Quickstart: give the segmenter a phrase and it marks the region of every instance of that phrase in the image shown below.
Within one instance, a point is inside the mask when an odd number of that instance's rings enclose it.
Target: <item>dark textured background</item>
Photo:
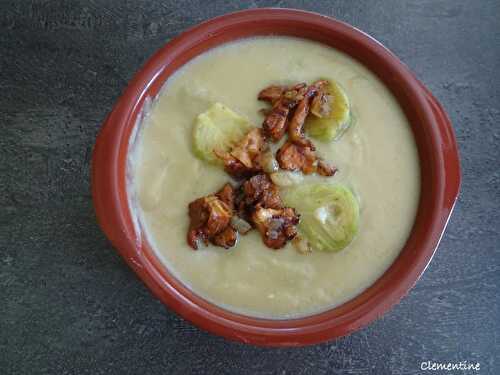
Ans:
[[[419,374],[421,360],[481,362],[481,374],[500,374],[500,221],[498,211],[500,204],[500,1],[494,1],[272,1],[219,1],[209,2],[93,0],[57,1],[0,1],[0,374],[240,374]],[[154,298],[116,254],[95,223],[89,187],[89,164],[94,140],[103,119],[134,73],[155,50],[186,28],[214,16],[239,9],[263,6],[295,7],[317,11],[348,22],[372,35],[396,53],[436,95],[451,115],[460,147],[463,172],[462,193],[438,252],[420,282],[402,302],[383,318],[353,335],[327,344],[295,349],[263,349],[230,342],[200,331],[175,315]]]

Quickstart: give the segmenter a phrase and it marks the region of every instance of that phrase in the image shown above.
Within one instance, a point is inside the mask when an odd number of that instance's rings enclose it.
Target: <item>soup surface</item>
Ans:
[[[147,111],[130,146],[129,159],[129,198],[142,235],[146,237],[159,258],[174,275],[197,294],[218,305],[243,314],[271,318],[283,318],[303,316],[336,306],[358,295],[384,273],[400,252],[412,228],[419,198],[419,167],[416,147],[408,122],[395,99],[385,86],[361,64],[335,49],[306,40],[284,37],[260,37],[226,44],[198,57],[183,67],[166,82],[161,92]],[[264,117],[258,110],[266,106],[257,100],[257,93],[263,88],[274,83],[312,82],[320,77],[331,77],[342,85],[350,99],[356,121],[338,141],[327,143],[315,141],[319,154],[340,170],[326,181],[345,184],[357,195],[360,205],[360,221],[359,232],[351,244],[339,253],[315,251],[306,255],[298,253],[291,244],[280,250],[271,250],[264,245],[257,230],[241,237],[237,245],[229,250],[212,246],[195,251],[186,244],[186,235],[189,223],[187,209],[189,202],[218,190],[231,178],[221,169],[196,158],[192,152],[192,129],[196,116],[215,102],[221,102],[259,127]]]

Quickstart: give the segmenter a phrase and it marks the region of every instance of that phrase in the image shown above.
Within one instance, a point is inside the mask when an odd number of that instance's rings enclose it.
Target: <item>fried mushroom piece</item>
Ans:
[[[313,103],[316,97],[320,94],[322,95],[324,86],[328,85],[328,81],[324,80],[318,80],[308,87],[301,97],[297,105],[292,118],[291,118],[288,130],[289,138],[294,142],[300,145],[306,146],[308,141],[305,138],[303,130],[303,126],[311,108],[311,103]]]
[[[289,138],[294,142],[300,144],[305,144],[306,140],[303,133],[303,126],[306,118],[309,113],[309,109],[310,107],[309,102],[309,98],[306,97],[299,102],[296,108],[293,116],[290,122],[288,129]]]
[[[306,94],[308,87],[306,83],[299,83],[285,89],[283,93],[282,98],[289,102],[290,107],[294,107],[299,101],[303,99],[305,94]]]
[[[330,81],[321,79],[316,81],[310,86],[313,86],[316,90],[318,92],[325,92],[326,85],[327,87]]]
[[[305,174],[310,174],[316,171],[316,164],[317,158],[314,146],[309,142],[305,146],[296,144],[292,142],[288,141],[277,151],[277,160],[281,169],[293,171],[301,171]]]
[[[197,199],[189,204],[189,211],[190,223],[187,238],[188,245],[197,250],[201,242],[208,246],[209,240],[216,245],[228,248],[235,245],[236,241],[230,230],[230,222],[233,215],[234,199],[234,190],[230,184],[226,184],[218,193]]]
[[[272,104],[273,104],[278,100],[279,100],[286,89],[284,86],[272,85],[270,86],[265,88],[259,92],[258,96],[258,100],[270,102]]]
[[[245,167],[249,169],[254,168],[258,165],[258,158],[260,154],[264,147],[264,138],[261,129],[256,128],[249,131],[243,139],[234,147],[230,153],[233,157],[240,161]]]
[[[222,189],[215,194],[200,198],[190,203],[189,210],[190,224],[187,239],[189,245],[196,250],[202,242],[206,245],[210,242],[215,245],[228,249],[236,244],[238,239],[238,232],[245,234],[253,227],[258,229],[266,246],[275,249],[282,248],[287,242],[295,237],[297,233],[296,225],[299,221],[299,216],[293,208],[284,207],[277,187],[266,174],[258,174],[245,181],[240,187],[237,195],[231,184],[227,183]]]
[[[258,229],[266,246],[275,249],[281,248],[296,235],[297,231],[295,226],[298,224],[299,218],[294,209],[284,206],[280,196],[278,187],[272,182],[268,175],[264,174],[259,174],[251,178],[243,183],[240,189],[240,196],[236,198],[239,216],[246,218],[252,225]]]
[[[287,207],[280,209],[257,207],[252,216],[252,221],[261,234],[264,244],[273,249],[279,249],[285,246],[288,241],[293,239],[297,234],[297,230],[296,226],[299,222],[299,216],[293,208]]]
[[[305,174],[310,174],[315,172],[322,176],[331,177],[337,172],[337,168],[334,166],[317,157],[314,145],[308,140],[304,140],[305,145],[301,145],[291,142],[287,142],[277,151],[277,160],[281,169],[293,171],[301,171]]]
[[[234,200],[235,196],[233,187],[230,183],[226,183],[216,194],[217,197],[225,203],[233,210],[234,208]]]
[[[190,224],[187,239],[190,246],[194,249],[198,249],[199,243],[201,240],[206,246],[209,240],[224,230],[229,225],[232,214],[231,208],[219,198],[216,196],[212,195],[206,197],[200,198],[194,201],[189,204],[189,210]]]
[[[243,177],[252,175],[259,172],[262,168],[260,162],[260,158],[265,146],[265,141],[261,129],[257,128],[251,130],[234,146],[230,152],[222,152],[214,149],[214,151],[217,157],[223,160],[225,171],[229,174],[235,177]]]
[[[292,141],[304,145],[303,125],[312,105],[314,105],[314,113],[322,113],[326,110],[329,103],[324,88],[329,82],[325,80],[319,80],[308,86],[304,83],[300,83],[290,87],[272,85],[262,90],[258,95],[258,99],[269,102],[273,105],[272,109],[265,112],[266,117],[262,126],[266,135],[274,142],[279,141],[284,135],[287,130]]]
[[[241,178],[245,177],[250,176],[258,171],[248,169],[240,161],[233,157],[228,153],[222,153],[218,151],[214,151],[217,157],[223,160],[224,164],[224,170],[230,175],[236,178]]]
[[[318,160],[316,171],[318,174],[323,176],[330,177],[334,175],[337,171],[338,169],[334,166],[329,164],[323,160]]]
[[[285,100],[280,99],[273,107],[267,115],[262,125],[262,127],[267,135],[273,142],[277,142],[283,137],[286,132],[288,123],[288,116],[290,111],[290,107]]]
[[[304,97],[307,91],[307,85],[304,83],[300,83],[288,88],[276,86],[271,86],[265,89],[260,92],[258,98],[262,100],[270,101],[273,105],[272,109],[267,114],[262,126],[266,135],[274,142],[278,142],[285,134],[288,128],[288,118],[291,111]],[[278,91],[281,90],[281,94],[278,98],[277,96]]]
[[[244,218],[249,218],[257,206],[265,208],[270,208],[279,209],[283,207],[283,203],[279,194],[279,189],[271,180],[267,174],[259,174],[249,179],[242,184],[240,196],[237,199],[237,205],[239,214]]]
[[[234,246],[235,246],[238,237],[237,232],[232,226],[227,226],[223,231],[213,237],[212,242],[214,245],[218,246],[223,247],[226,249],[228,249]]]

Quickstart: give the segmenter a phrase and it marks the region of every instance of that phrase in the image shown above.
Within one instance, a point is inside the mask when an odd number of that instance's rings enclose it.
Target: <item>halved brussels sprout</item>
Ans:
[[[223,162],[214,154],[214,148],[223,151],[229,151],[240,139],[244,137],[253,126],[250,122],[224,105],[217,102],[212,105],[208,110],[202,113],[197,116],[193,131],[193,151],[198,158],[213,163],[219,163]]]
[[[301,216],[298,228],[300,233],[306,238],[314,249],[322,251],[326,251],[337,252],[349,245],[357,233],[359,224],[359,205],[353,193],[347,188],[343,186],[321,183],[304,185],[293,188],[286,192],[283,197],[284,201],[287,206],[294,207]]]

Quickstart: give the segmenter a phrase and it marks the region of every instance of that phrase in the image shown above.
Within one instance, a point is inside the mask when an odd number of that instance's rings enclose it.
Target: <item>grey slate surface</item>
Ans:
[[[457,362],[463,360],[481,363],[481,374],[500,374],[500,187],[500,3],[496,1],[294,1],[132,1],[110,0],[38,1],[1,1],[0,11],[0,374],[397,374],[420,374],[421,361]],[[374,36],[396,53],[436,95],[451,116],[460,147],[463,172],[462,192],[449,226],[434,260],[415,288],[392,311],[365,329],[333,342],[304,348],[284,349],[265,349],[229,342],[201,331],[176,316],[155,299],[116,254],[95,223],[89,187],[89,165],[94,139],[104,118],[136,70],[159,47],[186,28],[214,16],[239,9],[265,6],[294,7],[317,11],[348,22]]]

